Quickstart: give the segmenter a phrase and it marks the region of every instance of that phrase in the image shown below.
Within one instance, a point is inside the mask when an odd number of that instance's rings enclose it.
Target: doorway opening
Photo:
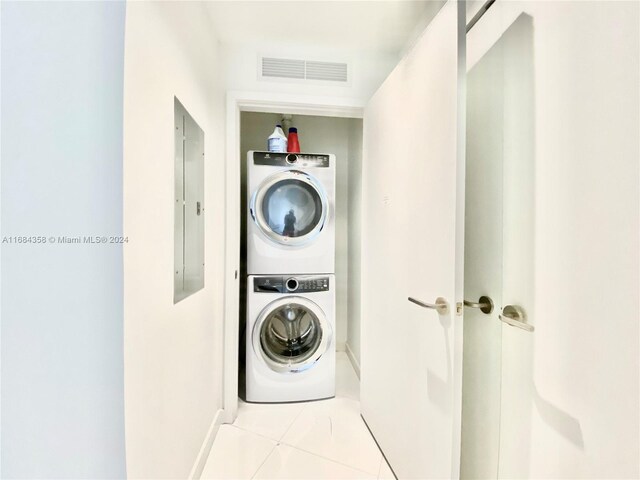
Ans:
[[[335,207],[332,213],[335,223],[335,328],[332,339],[338,352],[346,352],[351,365],[359,375],[360,305],[360,220],[362,173],[362,124],[363,106],[359,101],[343,99],[322,99],[297,96],[247,95],[232,93],[228,97],[227,132],[227,198],[226,241],[227,282],[225,286],[224,365],[224,398],[225,422],[232,423],[236,417],[244,379],[240,377],[244,361],[247,271],[246,266],[246,232],[247,218],[246,161],[248,151],[267,151],[267,139],[276,124],[286,123],[298,129],[302,153],[328,153],[336,156]]]
[[[233,97],[230,101],[228,112],[229,132],[227,147],[227,264],[225,336],[225,378],[224,401],[226,418],[216,438],[216,443],[204,467],[202,478],[219,478],[222,474],[236,478],[250,477],[259,470],[263,473],[279,466],[282,458],[287,458],[287,474],[301,476],[294,465],[326,471],[328,476],[378,474],[382,471],[393,477],[377,445],[360,416],[359,395],[361,206],[363,153],[362,148],[362,108],[339,101],[338,108],[322,102],[299,105],[272,103],[266,98],[260,105]],[[247,403],[242,400],[244,381],[240,374],[244,357],[243,344],[247,342],[244,327],[247,315],[248,280],[247,267],[247,222],[253,220],[249,213],[249,197],[247,185],[247,151],[267,151],[267,139],[276,124],[281,124],[284,114],[298,131],[302,154],[330,154],[335,157],[335,200],[331,212],[335,226],[335,304],[335,326],[331,339],[336,348],[335,397],[327,401],[266,404]],[[241,445],[240,450],[254,452],[252,459],[242,461],[248,472],[228,472],[232,462],[225,453],[227,445]],[[308,327],[322,325],[324,312],[303,304],[309,308]],[[269,337],[270,361],[278,363],[279,339]],[[301,347],[316,345],[310,340]],[[273,320],[274,316],[265,315],[265,321]],[[247,343],[247,348],[255,349],[253,343]],[[324,428],[328,419],[332,429]],[[318,423],[316,418],[324,418],[324,423]],[[289,280],[282,286],[289,288]]]

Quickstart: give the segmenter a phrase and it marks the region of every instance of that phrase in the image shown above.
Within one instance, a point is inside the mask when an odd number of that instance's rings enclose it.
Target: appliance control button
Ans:
[[[294,278],[289,278],[286,282],[286,286],[287,290],[292,291],[293,291],[297,290],[299,286],[299,282]]]
[[[290,164],[295,164],[298,160],[298,156],[294,154],[290,154],[286,156],[286,162]]]

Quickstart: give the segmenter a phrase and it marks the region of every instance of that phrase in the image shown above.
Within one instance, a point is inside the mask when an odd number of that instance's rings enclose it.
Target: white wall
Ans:
[[[361,257],[362,239],[361,235],[362,223],[362,166],[364,161],[363,156],[363,125],[362,120],[354,120],[350,122],[348,134],[349,148],[348,175],[348,229],[349,233],[348,244],[348,294],[347,350],[358,371],[359,369],[360,355],[361,303]]]
[[[124,61],[125,4],[108,2],[2,2],[2,74],[1,81],[2,103],[2,236],[45,236],[46,244],[2,244],[2,396],[1,400],[2,478],[125,478],[122,245],[116,244],[53,244],[48,237],[85,235],[114,236],[122,235],[122,80]]]
[[[349,217],[349,165],[354,155],[349,141],[355,128],[360,124],[360,136],[362,122],[356,119],[314,116],[294,115],[291,126],[297,127],[302,151],[318,153],[332,153],[336,155],[336,310],[336,341],[338,350],[344,350],[350,318],[348,307],[349,302],[348,295],[351,282],[349,278],[349,239],[352,232],[352,226]],[[241,119],[241,161],[245,162],[247,150],[265,150],[267,138],[272,132],[276,123],[281,123],[281,115],[266,113],[243,112]]]
[[[202,2],[127,2],[125,65],[124,226],[130,241],[124,250],[125,300],[125,358],[127,467],[131,478],[184,478],[188,476],[216,412],[221,408],[224,232],[224,95],[218,81],[222,75],[216,40]],[[205,288],[173,305],[174,165],[173,98],[175,94],[205,132]]]
[[[222,44],[222,55],[227,67],[226,76],[226,85],[229,90],[326,96],[364,100],[368,99],[378,87],[397,63],[397,55],[386,53],[321,48],[299,47],[289,44],[271,44],[267,42],[259,47],[250,45],[230,44]],[[349,74],[351,79],[348,85],[342,85],[337,82],[302,82],[259,79],[259,58],[261,54],[287,58],[295,58],[347,62],[350,68]]]
[[[640,5],[636,2],[497,2],[471,31],[469,41],[494,41],[524,13],[531,26],[531,50],[505,57],[509,63],[531,62],[531,73],[516,80],[532,89],[527,98],[505,96],[505,246],[504,303],[524,305],[535,328],[533,335],[503,326],[502,341],[502,404],[499,475],[503,478],[636,478],[640,476],[639,402],[639,296],[640,212],[639,208],[640,56]]]

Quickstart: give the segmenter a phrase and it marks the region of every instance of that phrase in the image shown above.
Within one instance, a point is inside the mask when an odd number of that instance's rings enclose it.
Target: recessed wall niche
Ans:
[[[174,181],[175,185],[174,204],[175,211],[174,230],[174,304],[186,298],[204,287],[204,143],[204,132],[178,99],[174,97],[175,170]]]

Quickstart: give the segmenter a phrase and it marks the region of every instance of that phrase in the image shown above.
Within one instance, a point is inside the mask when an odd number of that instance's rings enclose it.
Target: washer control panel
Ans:
[[[330,156],[325,154],[282,153],[266,152],[253,152],[253,164],[258,165],[278,166],[287,167],[295,166],[302,167],[329,167],[329,162]]]
[[[260,277],[254,278],[253,284],[254,288],[254,292],[277,293],[305,293],[326,291],[329,290],[329,277],[325,276],[271,276],[267,277]]]

